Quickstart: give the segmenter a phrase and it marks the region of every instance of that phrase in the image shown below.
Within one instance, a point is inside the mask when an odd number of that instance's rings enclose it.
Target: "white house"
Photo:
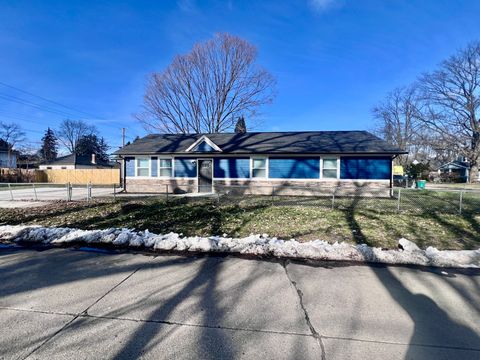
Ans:
[[[40,170],[61,169],[65,170],[70,169],[94,169],[111,168],[115,166],[110,163],[102,161],[98,161],[95,154],[91,154],[90,156],[81,156],[74,154],[70,154],[65,156],[60,157],[53,161],[40,164],[39,167]]]
[[[18,153],[14,150],[10,150],[9,152],[9,148],[8,143],[1,139],[0,140],[0,168],[16,168],[17,166],[17,159]]]

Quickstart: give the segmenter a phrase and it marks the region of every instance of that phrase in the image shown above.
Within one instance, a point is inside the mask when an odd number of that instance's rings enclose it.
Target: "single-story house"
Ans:
[[[347,185],[389,188],[392,184],[392,159],[406,152],[365,131],[315,131],[311,132],[260,132],[240,133],[186,134],[152,134],[139,139],[125,146],[114,153],[122,163],[122,177],[126,192],[176,192],[213,192],[238,187],[249,188],[249,193],[268,193],[267,187],[278,186],[340,186]]]
[[[0,168],[17,168],[17,162],[18,152],[14,150],[9,150],[9,144],[5,141],[2,139],[0,139]]]
[[[444,176],[448,178],[453,181],[465,182],[469,182],[470,174],[470,163],[463,158],[459,157],[459,158],[453,161],[448,162],[440,166],[437,171],[439,175]],[[480,181],[480,172],[479,174],[478,181]]]
[[[39,170],[62,169],[106,169],[104,168],[110,169],[116,166],[110,162],[98,161],[95,154],[91,154],[90,156],[79,156],[74,153],[65,156],[59,157],[54,160],[49,162],[45,162],[39,165]]]

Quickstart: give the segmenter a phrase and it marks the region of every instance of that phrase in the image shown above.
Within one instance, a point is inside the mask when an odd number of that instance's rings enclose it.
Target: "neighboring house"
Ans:
[[[176,189],[192,192],[212,192],[226,187],[249,186],[250,190],[281,185],[292,186],[345,185],[390,187],[392,183],[392,161],[397,155],[407,153],[365,131],[321,131],[317,132],[268,132],[197,134],[153,134],[137,140],[115,152],[123,164],[122,173],[126,190],[132,192],[164,192],[167,185],[171,192]]]
[[[470,164],[463,158],[458,158],[457,160],[451,161],[440,166],[437,171],[439,175],[447,179],[452,181],[465,182],[469,182],[470,172]],[[480,172],[478,180],[480,182]]]
[[[39,170],[60,169],[95,169],[112,168],[116,166],[110,162],[97,161],[95,154],[88,156],[79,156],[75,154],[72,154],[64,156],[60,157],[53,161],[49,162],[45,162],[39,165]]]
[[[22,154],[24,155],[19,155],[17,159],[17,167],[23,169],[36,169],[38,168],[41,161],[41,159],[38,155],[34,154]]]
[[[7,142],[2,139],[0,139],[0,168],[17,168],[17,160],[18,152],[14,150],[9,151],[9,147]]]

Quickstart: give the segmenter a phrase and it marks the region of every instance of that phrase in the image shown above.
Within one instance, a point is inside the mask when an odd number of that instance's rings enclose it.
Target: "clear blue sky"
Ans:
[[[372,127],[371,108],[393,88],[411,82],[420,73],[434,68],[439,62],[470,41],[480,38],[480,1],[426,0],[411,1],[377,0],[208,1],[183,0],[175,1],[44,1],[0,0],[0,81],[91,114],[90,116],[67,109],[60,109],[77,116],[94,118],[97,126],[113,147],[120,145],[121,126],[127,128],[128,139],[145,133],[131,116],[141,106],[146,74],[164,69],[175,54],[187,52],[195,42],[211,38],[214,33],[224,31],[243,37],[258,47],[260,64],[276,76],[278,96],[273,104],[263,109],[262,125],[257,129],[267,131],[368,129]],[[57,106],[0,85],[0,120],[19,122],[27,131],[29,139],[36,145],[47,125],[55,128],[66,115],[46,112],[44,107],[59,109]],[[41,109],[17,103],[18,98],[42,105]]]

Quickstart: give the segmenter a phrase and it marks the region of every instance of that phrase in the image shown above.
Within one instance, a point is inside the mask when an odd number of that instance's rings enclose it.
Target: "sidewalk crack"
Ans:
[[[119,286],[129,279],[132,276],[144,266],[142,264],[132,272],[118,283],[101,296],[91,304],[84,310],[77,314],[68,322],[53,334],[27,354],[27,355],[23,357],[23,360],[27,359],[47,343],[72,324],[76,320],[81,317],[88,315],[88,310],[117,288]]]
[[[288,272],[287,266],[289,261],[287,260],[281,263],[287,277],[289,281],[297,293],[298,298],[300,306],[304,314],[305,320],[310,330],[311,334],[316,340],[321,350],[321,359],[326,360],[325,349],[323,342],[322,337],[315,328],[312,323],[309,315],[304,303],[303,299],[304,295],[300,288],[298,287],[297,283],[293,280]]]

